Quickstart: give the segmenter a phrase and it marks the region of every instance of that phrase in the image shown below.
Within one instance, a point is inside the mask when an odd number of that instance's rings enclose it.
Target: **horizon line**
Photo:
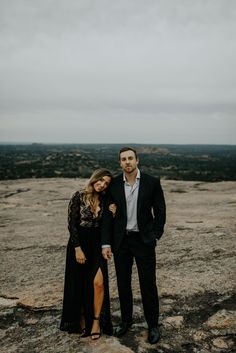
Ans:
[[[158,146],[171,145],[187,145],[191,146],[195,145],[216,146],[236,146],[236,143],[152,143],[154,142],[149,143],[125,142],[18,142],[0,141],[0,145],[123,145],[127,146],[132,145],[150,145]]]

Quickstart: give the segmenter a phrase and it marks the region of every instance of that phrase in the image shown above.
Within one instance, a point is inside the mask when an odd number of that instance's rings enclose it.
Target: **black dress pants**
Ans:
[[[121,313],[121,317],[122,321],[128,322],[132,321],[133,309],[133,300],[131,284],[132,269],[134,258],[137,266],[142,300],[145,318],[149,328],[157,327],[159,314],[159,303],[156,282],[156,264],[155,245],[155,241],[150,244],[142,243],[139,232],[135,232],[130,235],[125,235],[120,248],[114,254],[114,259],[116,271]]]

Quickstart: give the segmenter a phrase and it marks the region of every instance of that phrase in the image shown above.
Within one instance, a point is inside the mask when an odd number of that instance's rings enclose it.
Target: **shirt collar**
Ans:
[[[140,179],[140,170],[138,169],[137,171],[136,180],[139,179]],[[123,181],[125,182],[126,181],[125,174],[124,172],[123,174]]]

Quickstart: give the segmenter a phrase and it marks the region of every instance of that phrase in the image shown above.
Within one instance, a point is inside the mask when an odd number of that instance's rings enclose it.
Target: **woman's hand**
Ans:
[[[80,246],[75,248],[75,253],[76,261],[80,264],[85,264],[86,260],[86,259],[85,255]]]
[[[114,218],[116,213],[117,208],[116,204],[112,203],[114,204],[110,204],[109,207],[109,211],[111,211]]]

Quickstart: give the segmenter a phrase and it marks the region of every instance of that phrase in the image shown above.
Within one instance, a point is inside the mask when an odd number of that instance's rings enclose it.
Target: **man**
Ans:
[[[135,259],[137,267],[145,318],[148,325],[148,341],[152,344],[158,343],[160,336],[158,327],[159,305],[156,281],[156,257],[155,253],[156,239],[160,239],[164,231],[165,217],[166,212],[165,201],[161,185],[159,179],[143,173],[138,168],[138,159],[136,150],[129,147],[123,147],[119,153],[119,160],[123,173],[115,178],[111,185],[109,193],[109,204],[113,203],[116,210],[113,215],[113,222],[111,212],[105,216],[102,228],[102,251],[105,259],[110,259],[113,250],[115,267],[116,271],[122,321],[116,328],[114,332],[115,336],[119,337],[126,333],[129,328],[132,324],[133,302],[131,280],[133,260]]]

